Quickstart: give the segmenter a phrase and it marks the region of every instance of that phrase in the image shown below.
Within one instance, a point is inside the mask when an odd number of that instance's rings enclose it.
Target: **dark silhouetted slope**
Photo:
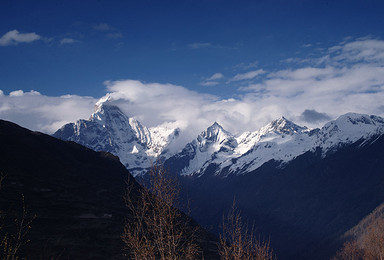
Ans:
[[[0,120],[0,171],[6,176],[0,191],[0,208],[8,213],[4,217],[5,227],[12,227],[15,216],[22,214],[22,195],[24,195],[26,206],[30,217],[35,216],[28,235],[29,243],[23,247],[23,254],[30,259],[47,259],[51,258],[72,259],[122,259],[123,250],[123,244],[120,237],[123,231],[124,218],[129,215],[123,201],[127,180],[133,181],[136,190],[141,188],[121,163],[118,158],[108,153],[94,151],[72,142],[66,142],[38,132],[33,132],[6,121]],[[215,257],[215,241],[204,231],[200,229],[200,240],[206,255]]]

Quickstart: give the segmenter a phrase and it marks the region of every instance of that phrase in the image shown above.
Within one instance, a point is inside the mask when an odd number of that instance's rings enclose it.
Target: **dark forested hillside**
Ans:
[[[21,254],[31,259],[48,259],[52,258],[73,259],[119,259],[123,257],[123,244],[120,237],[123,231],[124,223],[124,218],[130,216],[125,206],[123,198],[128,180],[134,183],[134,189],[142,189],[120,162],[118,158],[108,153],[96,152],[72,142],[65,142],[44,134],[33,132],[6,121],[0,121],[0,170],[4,177],[0,193],[0,209],[4,212],[2,221],[4,224],[2,232],[7,231],[14,235],[14,220],[19,219],[23,211],[23,196],[27,214],[25,221],[33,218],[30,229],[24,241],[31,240],[22,247]],[[200,239],[203,243],[210,243],[208,234],[203,232]],[[202,245],[204,251],[209,255],[206,246]]]
[[[35,216],[28,234],[26,238],[30,240],[23,248],[22,253],[32,259],[47,259],[51,257],[102,259],[108,257],[112,259],[121,257],[122,249],[121,235],[126,211],[122,197],[125,191],[126,181],[133,178],[120,163],[118,158],[106,153],[97,153],[74,143],[64,142],[43,134],[29,131],[9,122],[0,121],[0,170],[5,177],[0,194],[1,209],[8,213],[5,217],[8,227],[16,216],[20,216],[22,211],[22,194],[25,199],[25,204],[29,217]]]

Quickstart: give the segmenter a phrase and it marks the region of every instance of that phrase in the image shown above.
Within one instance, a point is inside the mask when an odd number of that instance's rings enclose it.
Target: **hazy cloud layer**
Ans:
[[[291,69],[266,72],[262,68],[226,77],[245,81],[239,91],[241,95],[235,99],[222,99],[217,96],[198,93],[173,84],[148,83],[132,80],[109,81],[105,83],[107,92],[128,116],[135,117],[148,127],[154,126],[167,122],[171,122],[185,130],[185,140],[191,139],[215,121],[219,122],[229,131],[236,134],[246,131],[254,131],[282,115],[299,124],[314,127],[321,126],[326,121],[348,112],[384,115],[384,41],[370,39],[366,38],[342,43],[326,50],[310,60],[295,59]],[[17,122],[32,129],[52,132],[66,122],[75,121],[80,118],[88,118],[92,112],[96,98],[73,96],[57,97],[48,97],[35,92],[16,91],[6,94],[0,91],[0,117]],[[204,83],[215,82],[223,79],[223,74],[208,75]],[[230,81],[225,84],[237,84],[237,81]]]
[[[20,43],[27,43],[35,41],[41,39],[41,36],[33,32],[34,33],[21,33],[17,30],[11,30],[3,35],[0,39],[0,46],[3,46],[16,45]]]
[[[111,26],[105,23],[100,23],[93,26],[94,31],[95,30],[100,31],[108,31],[115,30],[115,28],[111,27]]]
[[[105,33],[105,36],[108,38],[114,39],[118,39],[123,37],[123,35],[120,30],[108,24],[104,23],[100,23],[93,25],[93,30],[103,33]]]
[[[212,43],[208,42],[196,42],[194,43],[188,44],[188,48],[193,49],[198,49],[207,48],[212,46]]]

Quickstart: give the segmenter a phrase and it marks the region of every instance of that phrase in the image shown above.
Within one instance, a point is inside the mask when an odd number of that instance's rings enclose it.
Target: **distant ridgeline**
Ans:
[[[180,175],[201,176],[208,173],[225,177],[229,175],[244,175],[257,169],[270,160],[279,161],[279,167],[283,167],[288,162],[309,151],[313,152],[320,148],[323,157],[335,151],[341,147],[352,144],[361,139],[369,139],[384,133],[384,119],[380,117],[349,113],[341,116],[337,119],[326,124],[320,129],[310,129],[297,125],[283,117],[273,121],[259,130],[252,132],[246,132],[238,136],[232,135],[216,122],[200,134],[182,149],[176,150],[168,148],[181,140],[177,139],[181,130],[162,126],[147,128],[135,119],[127,117],[118,107],[106,101],[100,103],[95,107],[95,111],[88,120],[81,119],[76,122],[65,125],[52,135],[63,140],[74,141],[96,151],[106,151],[118,156],[127,169],[135,176],[141,175],[146,173],[152,162],[158,160],[171,162],[178,165],[176,172]]]

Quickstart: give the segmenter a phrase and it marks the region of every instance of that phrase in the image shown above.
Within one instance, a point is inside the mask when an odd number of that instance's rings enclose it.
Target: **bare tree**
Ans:
[[[357,260],[362,259],[364,253],[362,249],[360,249],[356,240],[351,240],[353,241],[348,241],[344,243],[343,248],[337,252],[336,256],[331,259],[334,260],[339,260],[337,259],[344,260]]]
[[[359,237],[350,241],[345,242],[341,250],[338,251],[336,255],[333,259],[352,260],[362,259],[371,260],[377,260],[375,259],[384,260],[384,219],[380,218],[375,220],[367,226],[365,233]]]
[[[235,201],[234,201],[230,212],[227,217],[224,217],[222,226],[223,230],[222,234],[220,237],[219,253],[222,260],[243,260],[250,259],[261,260],[274,259],[273,253],[269,241],[261,241],[257,239],[254,235],[253,229],[249,230],[247,225],[243,224],[240,212],[236,206]]]
[[[363,237],[362,242],[362,247],[364,250],[364,259],[378,259],[383,260],[384,258],[384,221],[381,217],[367,228],[367,234]]]
[[[170,177],[161,164],[156,164],[151,167],[150,174],[150,187],[140,189],[140,191],[135,190],[133,183],[129,183],[125,199],[126,205],[132,214],[131,218],[127,218],[122,238],[132,258],[137,259],[196,259],[199,250],[193,234],[195,232],[188,226],[188,218],[181,213],[176,207],[179,194],[179,187],[175,179]]]
[[[11,233],[5,230],[3,219],[2,220],[0,226],[0,260],[13,260],[20,259],[19,252],[22,247],[30,241],[26,237],[28,233],[31,228],[31,224],[35,218],[28,220],[27,215],[27,210],[25,204],[24,195],[22,195],[22,213],[20,217],[16,217],[14,221],[15,224],[14,229]],[[0,190],[4,179],[5,179],[5,175],[1,174],[0,177]],[[0,209],[0,214],[1,218],[4,218],[7,213],[1,210]]]

